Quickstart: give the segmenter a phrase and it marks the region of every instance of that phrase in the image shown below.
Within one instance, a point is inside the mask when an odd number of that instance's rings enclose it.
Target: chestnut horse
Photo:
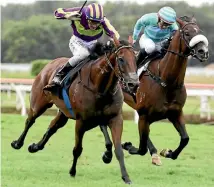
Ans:
[[[133,99],[127,92],[123,92],[125,101],[126,103],[138,112],[139,118],[138,125],[140,142],[139,144],[139,148],[135,148],[130,142],[123,143],[123,148],[127,150],[131,154],[146,155],[148,148],[151,155],[154,156],[152,163],[158,165],[162,165],[156,149],[149,137],[150,124],[161,119],[168,119],[174,126],[181,138],[179,146],[173,151],[169,149],[164,149],[160,152],[162,156],[175,160],[184,148],[189,143],[189,137],[186,130],[184,120],[183,109],[186,99],[186,89],[184,85],[184,80],[188,59],[189,56],[193,56],[202,62],[207,60],[209,55],[208,50],[208,39],[203,35],[199,34],[200,30],[193,17],[191,18],[185,16],[176,20],[179,26],[179,30],[175,32],[172,38],[169,47],[166,51],[165,57],[157,59],[151,61],[146,71],[141,72],[140,77],[140,84],[136,94],[137,103]],[[109,138],[106,126],[101,126],[101,129],[105,137],[106,143],[106,147],[110,147],[112,144]],[[109,153],[112,149],[108,149]]]
[[[128,42],[115,40],[114,43],[116,45],[111,48],[102,56],[96,60],[85,65],[83,67],[72,83],[69,89],[69,101],[73,109],[73,113],[69,111],[64,102],[57,96],[48,91],[43,91],[43,87],[51,81],[57,69],[68,61],[68,58],[58,58],[47,64],[36,78],[32,86],[30,106],[30,110],[25,125],[25,129],[19,138],[11,143],[11,146],[15,149],[19,149],[23,146],[25,138],[29,129],[34,123],[39,116],[54,104],[60,109],[57,115],[52,121],[48,129],[41,140],[36,144],[34,143],[29,146],[28,150],[33,153],[43,149],[48,140],[56,131],[67,123],[68,118],[74,119],[76,120],[75,133],[75,145],[73,151],[73,163],[69,173],[71,176],[75,176],[76,172],[76,166],[78,158],[82,152],[82,141],[85,132],[101,124],[106,125],[111,129],[112,137],[115,148],[115,155],[119,162],[122,176],[125,183],[131,183],[131,181],[125,167],[123,149],[122,151],[121,140],[123,125],[122,111],[123,97],[122,90],[118,85],[118,81],[121,81],[131,92],[135,92],[139,82],[137,74],[136,60],[133,48]]]

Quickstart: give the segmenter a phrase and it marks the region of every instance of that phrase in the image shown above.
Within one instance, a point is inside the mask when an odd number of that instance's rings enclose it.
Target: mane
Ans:
[[[182,16],[178,18],[181,19],[181,20],[189,23],[189,22],[193,22],[196,23],[196,18],[193,16],[189,17],[191,16]]]
[[[108,50],[106,50],[106,44],[100,43],[102,42],[97,42],[94,47],[91,51],[91,53],[94,53],[98,55],[99,56],[101,56],[105,54],[105,52],[114,50],[115,48],[115,47],[112,41],[111,42],[109,46],[108,45]],[[130,45],[128,41],[124,40],[120,40],[121,47],[123,45],[127,46]]]
[[[94,47],[91,51],[91,53],[94,53],[98,55],[99,56],[101,56],[105,54],[104,48],[104,44],[100,42],[97,42]]]
[[[122,45],[129,46],[130,45],[128,41],[124,40],[120,40],[120,44]]]

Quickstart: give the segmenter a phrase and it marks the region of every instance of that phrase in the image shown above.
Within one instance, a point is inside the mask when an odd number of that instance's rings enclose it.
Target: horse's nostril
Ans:
[[[135,93],[139,85],[138,82],[136,83],[129,82],[128,85],[129,89],[133,92]]]
[[[203,49],[199,49],[201,50],[198,50],[199,55],[200,54],[204,54],[205,53]]]
[[[132,88],[136,86],[135,85],[134,83],[128,83],[128,87]]]

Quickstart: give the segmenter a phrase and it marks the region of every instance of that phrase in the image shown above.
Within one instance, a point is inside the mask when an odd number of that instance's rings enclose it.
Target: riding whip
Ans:
[[[79,11],[79,15],[80,14],[83,8],[87,2],[87,0],[86,0]]]

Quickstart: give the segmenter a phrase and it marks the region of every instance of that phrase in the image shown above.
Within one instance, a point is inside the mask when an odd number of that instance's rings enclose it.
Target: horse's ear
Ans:
[[[180,25],[181,28],[184,24],[184,23],[180,18],[176,18],[176,22]]]
[[[129,44],[132,45],[133,43],[133,39],[131,35],[129,35],[128,40]]]
[[[192,22],[196,23],[197,21],[195,17],[193,16],[195,15],[192,15],[191,22]]]
[[[118,47],[120,44],[119,40],[114,36],[113,40],[116,47]]]

